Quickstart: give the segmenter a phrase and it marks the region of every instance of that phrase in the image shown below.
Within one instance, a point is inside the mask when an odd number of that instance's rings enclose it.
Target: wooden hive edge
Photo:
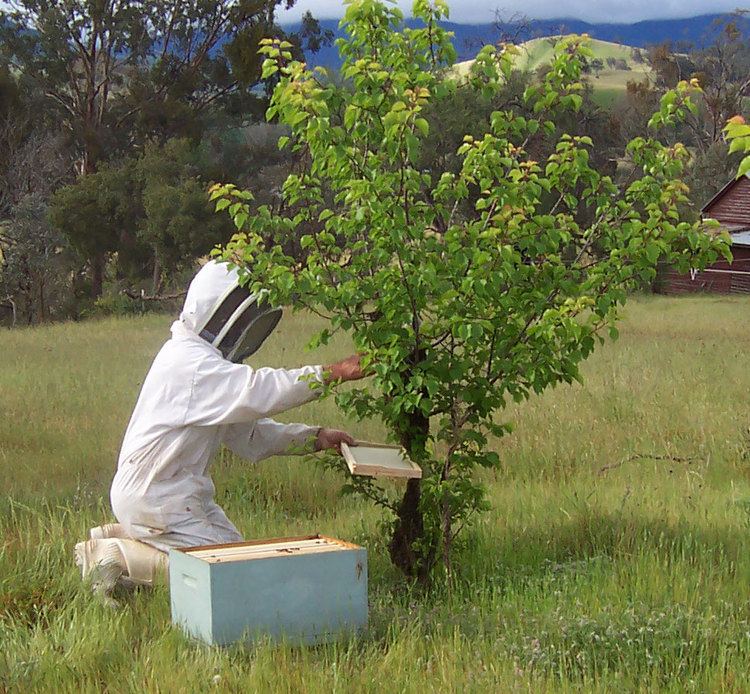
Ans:
[[[313,535],[292,536],[255,540],[244,541],[229,543],[215,544],[181,548],[173,548],[186,554],[190,554],[196,551],[203,550],[221,549],[239,545],[248,546],[288,542],[299,542],[307,540],[322,539],[328,539],[317,533]]]
[[[358,545],[317,533],[315,535],[287,537],[198,546],[187,548],[175,548],[179,551],[198,560],[212,564],[271,558],[292,557],[297,557],[321,553],[355,549],[362,549]],[[294,544],[320,540],[322,544],[313,546],[294,548]],[[229,549],[237,550],[224,556],[211,555],[211,552],[218,552]],[[242,550],[248,550],[245,555]]]

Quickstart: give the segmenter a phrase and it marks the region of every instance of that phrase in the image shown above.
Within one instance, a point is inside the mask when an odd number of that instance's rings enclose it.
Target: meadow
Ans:
[[[115,611],[91,599],[73,564],[73,546],[91,526],[110,520],[107,492],[122,435],[148,364],[167,335],[171,318],[160,314],[0,332],[0,691],[142,692],[257,691],[261,692],[748,691],[750,687],[750,394],[748,298],[706,296],[685,298],[641,297],[628,304],[618,342],[605,344],[583,367],[585,384],[556,388],[502,413],[515,431],[495,444],[503,462],[500,469],[483,473],[492,507],[466,537],[454,585],[422,593],[403,580],[390,565],[379,524],[384,516],[365,502],[339,494],[346,475],[322,469],[312,458],[275,458],[253,466],[223,452],[213,466],[218,500],[249,539],[321,532],[367,546],[370,566],[370,627],[360,637],[308,649],[268,643],[219,650],[192,643],[170,624],[168,588],[137,592]],[[312,354],[302,349],[317,320],[300,314],[286,318],[252,363],[287,366],[328,361],[349,351],[343,338]],[[288,414],[287,419],[344,427],[363,438],[384,437],[378,423],[345,422],[330,400]]]

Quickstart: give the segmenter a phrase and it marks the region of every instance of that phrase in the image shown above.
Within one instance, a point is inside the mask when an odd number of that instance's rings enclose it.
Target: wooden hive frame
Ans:
[[[361,441],[357,441],[355,446],[350,446],[345,443],[341,443],[341,451],[352,475],[361,475],[375,477],[398,478],[422,478],[422,469],[407,457],[402,447],[398,446]]]

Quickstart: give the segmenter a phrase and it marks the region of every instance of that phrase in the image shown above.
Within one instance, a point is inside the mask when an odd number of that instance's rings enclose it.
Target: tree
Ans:
[[[694,75],[698,80],[702,89],[701,111],[699,124],[693,126],[696,144],[702,155],[722,138],[722,128],[730,117],[743,111],[746,99],[750,94],[750,47],[738,24],[739,19],[745,14],[741,12],[718,21],[715,28],[719,30],[712,43],[702,50],[694,52],[691,56],[694,63]]]
[[[670,41],[649,47],[648,54],[648,61],[656,76],[657,87],[672,89],[682,80],[689,79],[694,71],[695,67],[691,59],[686,55],[674,52]]]
[[[78,174],[91,175],[112,153],[131,145],[135,135],[142,141],[155,136],[162,142],[177,134],[196,136],[201,127],[201,116],[233,99],[254,98],[247,88],[260,79],[260,61],[257,54],[259,38],[265,35],[284,35],[274,22],[277,5],[293,6],[295,0],[222,0],[217,2],[156,0],[116,0],[112,2],[91,2],[87,0],[13,0],[0,13],[0,62],[11,66],[47,98],[46,106],[75,144]],[[87,258],[92,270],[92,292],[95,298],[101,293],[106,248],[87,243],[93,254]],[[314,46],[321,38],[319,25],[308,14],[302,38],[295,37],[296,45]]]
[[[126,281],[138,280],[150,273],[152,278],[152,293],[159,295],[165,275],[170,275],[192,263],[195,258],[206,254],[219,243],[225,242],[231,237],[232,223],[213,214],[205,194],[211,162],[204,160],[203,152],[187,139],[174,139],[162,146],[154,143],[147,146],[142,154],[102,165],[99,170],[57,190],[50,201],[50,220],[61,231],[81,258],[89,258],[96,253],[118,253],[114,265],[118,279]]]
[[[142,210],[142,216],[133,220],[140,242],[148,246],[153,252],[153,293],[160,293],[164,273],[172,273],[193,262],[196,257],[207,254],[216,245],[227,241],[231,234],[231,224],[213,214],[205,194],[207,183],[201,180],[201,165],[198,154],[187,140],[172,140],[163,147],[149,146],[135,165]]]
[[[92,174],[112,143],[118,128],[130,124],[128,119],[148,111],[142,121],[151,123],[150,135],[157,134],[171,121],[189,120],[244,87],[254,86],[260,79],[260,61],[257,56],[258,42],[262,36],[284,34],[275,24],[275,9],[283,2],[292,6],[295,0],[223,0],[219,2],[151,0],[130,0],[94,4],[85,0],[67,0],[51,3],[46,0],[18,0],[7,3],[11,9],[0,14],[0,43],[4,60],[37,83],[57,109],[60,120],[74,136],[79,149],[79,172]],[[297,45],[314,48],[327,39],[314,19],[307,12],[302,37],[294,36]],[[176,134],[166,131],[164,139]]]
[[[721,188],[736,169],[738,161],[736,154],[728,152],[724,137],[723,128],[728,119],[735,114],[747,113],[747,98],[750,92],[750,47],[743,34],[743,11],[720,18],[714,24],[706,45],[700,49],[693,48],[686,56],[671,52],[666,45],[653,50],[650,56],[659,56],[653,64],[662,83],[668,86],[681,76],[690,75],[701,87],[700,97],[697,101],[698,109],[686,118],[677,135],[695,152],[687,179],[691,186],[693,201],[704,204]],[[627,95],[631,96],[630,84]]]
[[[604,66],[602,60],[598,58],[594,58],[590,63],[590,69],[594,71],[595,75],[598,77],[599,73],[602,71]]]
[[[0,303],[8,312],[11,323],[43,321],[66,312],[68,295],[66,283],[70,259],[64,239],[49,224],[46,217],[47,200],[52,190],[70,178],[68,150],[64,137],[48,127],[43,118],[35,117],[37,94],[26,91],[10,73],[0,68]]]
[[[520,44],[533,38],[533,22],[528,16],[522,12],[516,11],[509,11],[502,8],[496,8],[494,14],[494,28],[496,35],[496,42],[499,44]]]
[[[338,405],[358,418],[381,418],[391,435],[424,470],[423,480],[410,480],[401,499],[391,498],[369,481],[353,478],[350,486],[393,512],[390,558],[407,574],[427,581],[438,565],[451,572],[452,549],[461,529],[487,504],[474,470],[501,464],[491,440],[509,431],[501,413],[510,400],[522,400],[558,383],[580,379],[579,367],[608,329],[614,337],[618,311],[634,283],[653,279],[658,262],[699,267],[728,251],[727,240],[680,219],[675,207],[686,203],[686,190],[679,177],[688,155],[684,146],[664,146],[655,137],[633,139],[625,152],[633,169],[631,179],[619,186],[591,164],[592,139],[560,133],[551,152],[541,160],[531,155],[538,141],[554,133],[557,118],[580,107],[582,61],[592,55],[581,37],[560,40],[542,83],[529,85],[522,97],[528,114],[519,116],[512,108],[492,112],[479,135],[467,135],[458,150],[459,164],[455,171],[421,167],[421,148],[432,127],[425,115],[428,104],[455,90],[457,77],[448,69],[456,57],[448,35],[438,23],[448,12],[445,2],[414,1],[413,13],[425,26],[408,30],[398,9],[374,0],[353,0],[344,14],[348,38],[338,41],[347,85],[337,86],[295,60],[283,42],[267,41],[264,75],[279,78],[268,113],[292,130],[279,144],[292,147],[299,155],[299,169],[287,178],[283,191],[286,209],[252,208],[252,195],[229,184],[212,189],[217,210],[228,209],[239,231],[223,254],[255,289],[266,287],[273,302],[311,310],[331,320],[312,343],[325,343],[336,330],[348,331],[373,375],[372,385],[336,394]],[[512,74],[513,47],[482,49],[469,76],[469,86],[479,95],[491,99]],[[685,82],[665,97],[651,124],[656,129],[671,125],[693,108]],[[304,223],[310,230],[300,239],[306,255],[301,261],[284,253],[281,243]]]
[[[21,321],[28,323],[44,321],[63,310],[67,292],[64,270],[67,264],[65,241],[48,222],[45,201],[40,194],[26,196],[15,205],[12,216],[0,226],[0,304],[11,308],[12,324]]]
[[[91,293],[94,298],[100,296],[103,277],[104,260],[107,254],[116,250],[121,232],[130,222],[130,216],[122,208],[115,179],[118,172],[103,167],[99,172],[80,177],[76,182],[57,189],[52,196],[50,202],[49,217],[50,223],[66,237],[71,246],[81,259],[90,261],[96,270],[92,274],[95,287]]]
[[[71,179],[67,146],[60,134],[41,127],[35,127],[30,118],[18,114],[0,122],[0,142],[4,151],[0,173],[0,219],[6,215],[12,215],[15,207],[30,194],[46,201],[53,190]]]
[[[615,104],[614,112],[620,123],[620,129],[623,139],[623,145],[638,136],[648,132],[648,123],[654,112],[658,107],[663,91],[656,88],[649,80],[627,80],[624,98]]]

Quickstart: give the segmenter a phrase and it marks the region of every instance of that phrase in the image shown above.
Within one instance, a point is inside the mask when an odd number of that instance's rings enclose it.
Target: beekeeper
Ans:
[[[118,581],[149,585],[166,566],[168,548],[242,541],[242,535],[214,501],[215,487],[207,471],[210,459],[222,444],[253,463],[278,454],[297,454],[340,447],[341,442],[354,443],[346,432],[300,424],[282,424],[271,417],[313,400],[319,391],[314,385],[363,378],[358,355],[328,366],[309,366],[293,369],[253,368],[241,362],[258,349],[276,326],[282,313],[240,284],[237,272],[225,264],[210,260],[197,274],[189,286],[182,314],[171,328],[172,335],[158,353],[144,382],[124,438],[111,490],[111,505],[118,522],[90,530],[90,540],[76,545],[76,559],[85,577],[91,577],[95,589],[108,597]]]

